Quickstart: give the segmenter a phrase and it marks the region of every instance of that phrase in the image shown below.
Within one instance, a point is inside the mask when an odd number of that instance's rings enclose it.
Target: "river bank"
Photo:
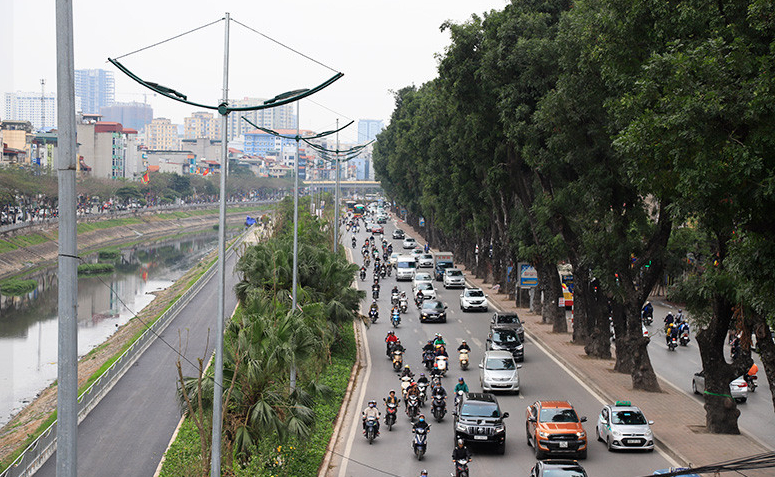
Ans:
[[[210,229],[217,223],[218,209],[210,211],[181,211],[162,214],[153,214],[125,219],[116,219],[86,224],[92,227],[79,234],[79,254],[84,255],[103,248],[130,244],[137,241],[149,242],[155,239]],[[151,323],[204,272],[216,257],[214,251],[186,273],[168,288],[155,293],[155,298],[137,316],[121,327],[106,341],[80,359],[78,369],[79,389],[87,385],[91,376],[110,365],[113,358],[119,354]],[[15,456],[31,442],[31,437],[51,422],[56,406],[56,385],[54,384],[44,390],[29,404],[0,429],[0,469],[6,467]],[[49,241],[22,247],[0,254],[0,276],[17,275],[54,263],[57,251],[56,230],[46,230],[41,227],[13,238],[13,243],[28,243],[34,240],[23,241],[24,237],[45,236]],[[257,215],[258,207],[254,205],[250,207],[229,209],[227,223],[238,224],[243,223],[246,214]]]

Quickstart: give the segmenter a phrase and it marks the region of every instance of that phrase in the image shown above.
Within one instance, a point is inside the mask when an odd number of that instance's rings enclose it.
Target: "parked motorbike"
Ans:
[[[446,413],[446,404],[445,397],[440,394],[435,394],[432,398],[432,405],[431,412],[434,417],[438,423],[442,421]]]
[[[366,421],[366,432],[365,436],[371,446],[373,441],[377,436],[377,419],[374,417],[369,417]]]
[[[425,453],[427,449],[427,435],[429,432],[429,428],[424,428],[420,427],[413,429],[414,436],[413,441],[413,448],[414,452],[418,459],[418,460],[422,460]]]
[[[460,350],[459,353],[459,360],[460,366],[462,370],[467,370],[469,365],[469,355],[468,351],[464,350]]]
[[[460,459],[455,462],[455,477],[469,477],[468,460],[466,459]]]
[[[401,320],[399,311],[397,310],[396,310],[392,312],[391,321],[393,326],[397,328],[399,325]]]
[[[446,376],[448,360],[449,359],[445,356],[437,356],[435,359],[435,363],[438,367],[439,371],[441,372],[442,376]]]
[[[413,423],[419,414],[419,399],[416,395],[412,394],[407,397],[407,408],[406,413]]]
[[[397,409],[397,404],[393,403],[386,403],[385,423],[387,426],[389,431],[392,431],[392,426],[396,423]]]
[[[403,352],[399,350],[394,350],[392,353],[392,365],[394,370],[399,372],[403,365]]]

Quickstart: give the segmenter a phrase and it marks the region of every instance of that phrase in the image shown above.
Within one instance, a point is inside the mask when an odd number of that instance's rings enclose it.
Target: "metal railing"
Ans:
[[[208,269],[196,282],[173,303],[112,365],[78,397],[78,422],[80,423],[88,414],[113,387],[132,365],[166,328],[183,307],[197,294],[217,271],[217,260]],[[32,443],[21,454],[6,470],[0,473],[0,477],[27,477],[33,475],[47,460],[56,450],[57,432],[57,422],[55,421]],[[227,250],[227,258],[242,241],[248,232],[244,232]]]

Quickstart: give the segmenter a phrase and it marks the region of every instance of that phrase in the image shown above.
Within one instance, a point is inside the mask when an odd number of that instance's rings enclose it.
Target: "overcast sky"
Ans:
[[[490,9],[502,9],[508,0],[276,0],[204,1],[136,0],[125,2],[110,0],[74,0],[75,68],[100,68],[115,71],[117,101],[142,101],[145,90],[105,61],[222,18],[227,11],[235,19],[345,75],[325,90],[300,103],[301,127],[318,130],[333,128],[336,119],[383,119],[387,124],[395,102],[390,91],[412,84],[419,86],[436,76],[436,54],[442,53],[449,42],[449,33],[438,30],[443,21],[463,22]],[[40,78],[46,79],[47,92],[56,88],[55,0],[0,0],[0,64],[0,91],[40,91]],[[121,60],[123,64],[143,79],[165,85],[187,94],[190,100],[207,104],[217,104],[222,92],[223,70],[224,21]],[[231,22],[229,98],[270,97],[289,90],[316,86],[332,76],[334,72]],[[156,117],[168,117],[178,123],[196,109],[165,98],[148,96]],[[357,122],[343,136],[343,140],[356,140]]]

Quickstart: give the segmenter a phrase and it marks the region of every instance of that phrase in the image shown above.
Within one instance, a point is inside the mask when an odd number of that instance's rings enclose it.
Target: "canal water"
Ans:
[[[78,281],[78,352],[79,358],[101,344],[153,300],[155,293],[170,286],[206,255],[217,247],[217,232],[211,232],[124,248],[115,263],[115,271],[101,276],[81,276]],[[35,278],[38,283],[37,289],[23,296],[0,296],[0,426],[4,425],[28,403],[57,378],[57,267],[39,271],[25,278]],[[89,262],[98,262],[98,257],[89,257]]]

